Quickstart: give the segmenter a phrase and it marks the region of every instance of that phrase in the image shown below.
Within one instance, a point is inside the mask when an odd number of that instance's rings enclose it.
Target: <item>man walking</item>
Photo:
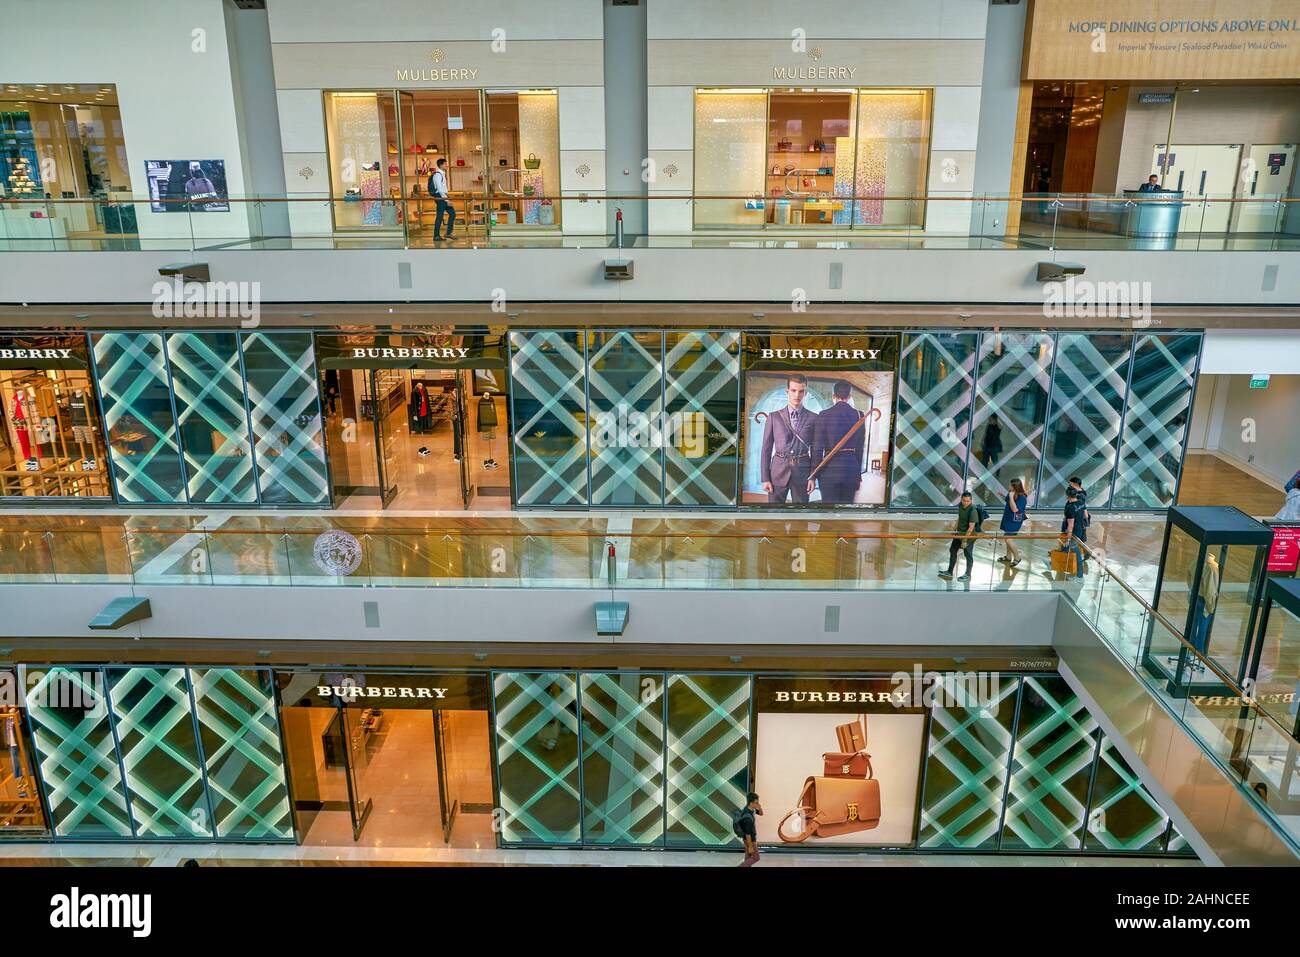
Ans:
[[[861,483],[863,459],[865,454],[866,430],[863,413],[850,404],[851,384],[843,379],[834,383],[832,391],[834,401],[831,407],[818,414],[816,420],[815,457],[819,468],[815,478],[821,491],[821,502],[831,504],[852,503]],[[843,439],[843,444],[836,448]]]
[[[788,495],[794,503],[807,503],[814,483],[810,476],[818,415],[802,406],[808,389],[806,376],[795,374],[789,377],[787,384],[787,406],[767,415],[760,454],[760,467],[762,487],[768,494],[769,503],[784,504]]]
[[[449,199],[449,186],[446,171],[446,157],[439,157],[436,162],[436,167],[429,179],[428,186],[429,193],[435,199],[436,211],[433,240],[451,239],[456,217],[455,210]],[[445,235],[440,235],[444,214],[448,217]]]
[[[954,529],[957,533],[950,545],[950,560],[946,570],[938,573],[940,578],[952,580],[959,551],[964,553],[965,561],[965,572],[956,580],[969,583],[973,564],[974,535],[977,530],[978,520],[978,512],[970,492],[965,490],[960,497],[957,518]]]
[[[1071,486],[1067,490],[1067,501],[1064,512],[1061,530],[1060,550],[1076,555],[1076,580],[1084,579],[1083,554],[1078,542],[1085,542],[1087,537],[1086,525],[1083,519],[1085,508],[1080,498],[1080,491]]]
[[[759,861],[755,816],[763,813],[759,797],[755,792],[748,792],[746,806],[733,816],[733,833],[744,841],[745,855],[739,867],[751,867]]]

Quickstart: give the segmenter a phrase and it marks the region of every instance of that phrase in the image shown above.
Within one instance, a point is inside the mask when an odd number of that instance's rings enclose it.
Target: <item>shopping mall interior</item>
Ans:
[[[948,0],[695,4],[684,0],[390,1],[365,16],[344,0],[178,0],[164,18],[146,0],[51,0],[13,16],[0,86],[0,867],[381,867],[752,868],[832,874],[841,867],[1097,870],[1111,889],[1136,867],[1164,882],[1300,863],[1300,80],[1300,15],[1293,0]],[[382,920],[399,901],[352,883],[343,891]],[[977,893],[1047,895],[1054,883],[1001,880]]]

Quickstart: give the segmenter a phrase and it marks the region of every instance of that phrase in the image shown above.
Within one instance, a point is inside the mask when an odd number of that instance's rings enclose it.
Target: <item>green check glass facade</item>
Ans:
[[[28,693],[28,710],[44,797],[55,838],[152,841],[223,840],[294,841],[294,837],[271,673],[262,669],[160,667],[104,668],[92,666],[43,669]]]

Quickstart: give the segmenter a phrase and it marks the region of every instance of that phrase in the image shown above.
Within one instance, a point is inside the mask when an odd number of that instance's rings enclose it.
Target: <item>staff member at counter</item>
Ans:
[[[1160,192],[1165,191],[1160,184],[1158,175],[1152,174],[1148,179],[1148,181],[1140,186],[1138,192]]]

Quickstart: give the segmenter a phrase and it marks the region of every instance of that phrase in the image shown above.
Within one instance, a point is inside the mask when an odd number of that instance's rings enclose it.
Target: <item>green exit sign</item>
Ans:
[[[1270,378],[1269,374],[1254,374],[1250,380],[1250,389],[1266,389]]]

